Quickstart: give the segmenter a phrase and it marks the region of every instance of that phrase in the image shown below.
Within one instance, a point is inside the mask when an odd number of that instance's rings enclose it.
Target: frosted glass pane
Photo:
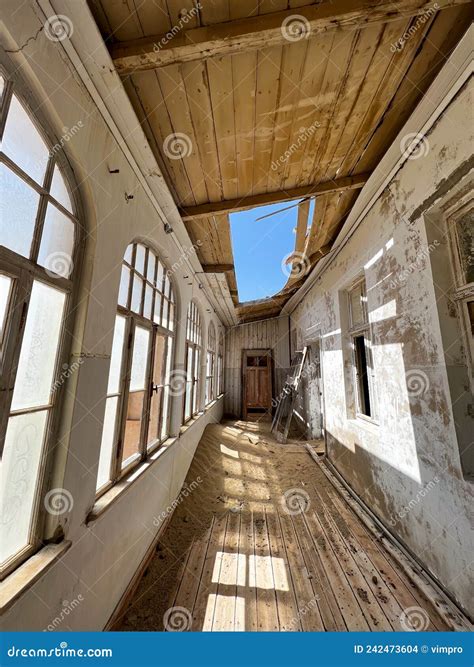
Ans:
[[[65,181],[57,165],[54,168],[53,177],[50,192],[51,195],[70,212],[73,213],[71,201]]]
[[[39,201],[39,195],[21,179],[16,176],[13,172],[4,165],[0,165],[0,244],[25,257],[29,257],[34,232],[35,222]]]
[[[170,307],[169,314],[169,320],[168,327],[172,332],[174,329],[174,305],[172,304],[170,304],[169,309]]]
[[[162,297],[160,293],[156,291],[155,295],[154,316],[154,322],[158,324],[160,324],[161,308]]]
[[[3,94],[5,86],[5,81],[3,76],[0,76],[0,100],[3,96]]]
[[[163,288],[164,267],[158,260],[157,279],[157,287],[161,292]]]
[[[151,319],[153,302],[153,289],[146,283],[145,290],[145,294],[144,305],[143,316],[146,318]]]
[[[118,303],[123,307],[127,307],[128,303],[128,296],[130,276],[130,270],[126,266],[122,266],[119,293]]]
[[[112,350],[107,392],[109,394],[119,393],[120,385],[120,374],[122,361],[125,330],[125,325],[126,321],[124,317],[116,316],[115,325]]]
[[[3,333],[6,321],[7,309],[10,297],[12,281],[7,275],[0,274],[0,344],[3,338]]]
[[[55,206],[48,204],[41,241],[38,259],[38,264],[45,267],[48,272],[64,278],[68,278],[72,272],[73,266],[72,256],[74,244],[74,223],[59,211]]]
[[[149,340],[150,336],[148,330],[141,327],[136,327],[133,350],[130,384],[130,391],[136,391],[145,389],[147,364],[148,358]]]
[[[125,252],[124,258],[125,262],[126,260],[130,265],[132,261],[133,245],[134,244],[130,244],[127,248]]]
[[[3,138],[2,149],[12,160],[36,181],[42,185],[44,177],[49,156],[48,148],[29,116],[14,94],[10,105]]]
[[[150,251],[149,250],[148,257],[147,274],[147,278],[150,282],[154,282],[155,275],[156,259],[152,252]]]
[[[9,419],[5,440],[5,444],[1,466],[0,503],[1,528],[0,541],[0,559],[2,563],[28,545],[30,528],[45,430],[47,410],[33,413],[15,416]]]
[[[160,439],[163,440],[168,434],[168,417],[169,395],[169,389],[165,387],[164,392],[163,402],[162,415],[162,426],[160,435]]]
[[[145,247],[139,244],[138,244],[136,249],[135,268],[141,275],[144,275],[145,259]]]
[[[12,403],[12,410],[16,410],[48,404],[50,399],[64,310],[65,294],[58,290],[39,282],[35,281],[32,288],[26,324],[19,361]]]
[[[107,398],[104,420],[101,444],[98,471],[98,475],[96,488],[99,489],[107,483],[110,479],[110,468],[114,439],[115,428],[117,412],[118,397]]]
[[[169,302],[165,299],[164,298],[163,307],[162,322],[162,326],[166,328],[168,327],[168,310]]]
[[[142,279],[138,276],[134,274],[133,283],[131,305],[131,310],[137,313],[140,313],[141,306],[141,302],[143,287],[143,283]]]

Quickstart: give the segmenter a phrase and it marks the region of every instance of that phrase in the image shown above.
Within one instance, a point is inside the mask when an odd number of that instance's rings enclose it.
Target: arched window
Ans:
[[[97,483],[97,489],[100,494],[109,487],[135,464],[146,457],[149,451],[160,445],[169,436],[170,380],[173,353],[175,300],[168,272],[157,256],[151,249],[140,243],[133,243],[127,248],[123,262],[109,373],[107,395]]]
[[[199,409],[199,387],[201,355],[202,335],[201,323],[199,311],[195,303],[191,301],[188,308],[187,314],[185,355],[186,361],[186,381],[184,407],[184,422],[187,422],[192,416],[196,415]]]
[[[217,366],[217,383],[218,387],[217,392],[219,397],[224,391],[224,339],[223,328],[219,327],[218,347]]]
[[[0,74],[0,137],[2,141],[0,157],[0,441],[2,482],[0,488],[0,557],[2,574],[7,574],[41,545],[45,513],[50,507],[45,486],[57,424],[57,406],[62,385],[80,362],[68,366],[68,346],[70,335],[71,294],[79,233],[78,219],[69,184],[69,170],[60,143],[53,145],[26,104],[16,83]]]
[[[206,371],[206,405],[215,399],[215,366],[216,344],[216,335],[214,323],[210,321],[208,332],[207,360]]]

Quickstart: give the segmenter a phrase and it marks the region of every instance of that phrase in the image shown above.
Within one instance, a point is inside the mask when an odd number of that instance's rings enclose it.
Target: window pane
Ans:
[[[192,382],[187,382],[186,385],[186,392],[185,409],[185,413],[184,417],[185,421],[189,419],[191,415],[191,404],[192,386]]]
[[[126,319],[121,316],[116,316],[115,325],[112,350],[107,392],[109,394],[115,394],[120,392],[120,381],[125,329]]]
[[[471,210],[462,218],[457,222],[461,267],[464,274],[464,282],[468,284],[474,282],[474,210]]]
[[[130,391],[128,400],[122,459],[122,467],[125,467],[129,459],[135,455],[140,451],[140,437],[143,413],[145,391]]]
[[[174,329],[174,305],[172,304],[170,304],[169,309],[169,318],[168,327],[172,332]]]
[[[136,271],[143,275],[144,275],[145,260],[145,248],[142,244],[137,244],[136,253],[135,263],[135,267]]]
[[[146,374],[148,358],[149,342],[150,336],[148,330],[141,327],[136,327],[133,351],[130,384],[130,390],[137,391],[135,390],[145,389],[146,383]]]
[[[71,201],[67,187],[64,179],[57,165],[55,165],[53,173],[53,177],[50,192],[51,195],[70,212],[73,213]]]
[[[150,282],[154,282],[155,275],[156,259],[154,255],[151,251],[149,251],[148,256],[147,274],[147,278]]]
[[[161,408],[163,389],[161,386],[157,391],[153,393],[150,408],[150,412],[147,447],[149,448],[155,444],[158,438],[159,434],[158,432],[160,428],[161,414]]]
[[[0,513],[1,519],[0,559],[2,563],[28,545],[30,528],[37,484],[47,416],[47,410],[15,416],[9,419],[5,440],[5,444],[1,467],[2,484],[0,486]]]
[[[133,279],[133,283],[131,304],[131,308],[135,313],[140,313],[141,307],[141,303],[143,287],[143,283],[142,279],[138,276],[134,275]]]
[[[3,96],[3,94],[5,86],[5,82],[4,77],[0,75],[0,100]]]
[[[163,287],[164,268],[160,261],[158,261],[157,278],[157,287],[162,293]]]
[[[163,403],[162,412],[163,416],[160,437],[160,439],[163,440],[169,435],[168,422],[169,397],[170,390],[168,387],[164,389]]]
[[[12,280],[7,276],[3,274],[0,274],[0,344],[2,343],[5,324],[6,324],[7,314],[7,310],[10,298],[12,284]]]
[[[103,487],[110,479],[110,474],[111,460],[114,442],[115,427],[117,415],[118,397],[111,397],[106,400],[106,405],[101,443],[97,483],[97,490]]]
[[[153,391],[151,400],[149,424],[148,437],[148,446],[151,446],[156,440],[159,434],[161,415],[162,390],[161,386],[157,391]],[[155,353],[152,377],[153,384],[157,386],[162,385],[164,373],[166,345],[166,337],[157,333],[155,340]]]
[[[130,270],[126,266],[122,266],[118,301],[119,305],[124,306],[122,307],[127,307],[128,303],[128,296],[130,276]]]
[[[133,244],[130,244],[127,248],[125,252],[124,259],[127,263],[131,264],[132,260],[133,250]]]
[[[152,311],[153,299],[153,294],[154,290],[152,289],[150,285],[146,284],[145,288],[145,292],[144,307],[143,316],[151,320]]]
[[[57,209],[54,205],[48,204],[42,235],[40,248],[38,258],[38,263],[48,271],[64,278],[68,278],[72,271],[73,266],[72,257],[74,242],[74,223]]]
[[[356,326],[362,324],[366,321],[365,312],[365,299],[363,285],[361,284],[351,291],[350,295],[351,313],[351,325]]]
[[[35,281],[32,288],[26,324],[18,366],[12,403],[12,410],[16,410],[49,404],[61,331],[65,298],[64,293],[41,282]]]
[[[154,316],[154,322],[158,324],[160,324],[161,307],[162,297],[160,293],[156,292],[155,295]]]
[[[168,328],[168,306],[169,302],[165,299],[163,301],[163,308],[162,325],[163,327]]]
[[[0,165],[0,244],[25,257],[29,257],[34,231],[36,217],[39,201],[39,195],[29,186],[4,165]]]
[[[37,182],[43,184],[49,153],[47,146],[27,113],[14,94],[10,105],[3,138],[2,149],[12,160]]]

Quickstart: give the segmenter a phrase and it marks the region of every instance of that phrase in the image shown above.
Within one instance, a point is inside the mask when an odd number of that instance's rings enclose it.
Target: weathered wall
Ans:
[[[181,488],[198,442],[206,425],[221,419],[223,399],[219,399],[168,448],[160,453],[144,473],[93,523],[87,524],[86,518],[94,504],[97,469],[122,258],[126,247],[133,240],[139,238],[152,245],[168,267],[178,266],[172,277],[178,300],[175,355],[175,368],[184,368],[185,321],[188,304],[193,296],[198,299],[206,337],[210,319],[219,324],[196,280],[193,285],[183,275],[189,272],[171,235],[164,233],[163,224],[95,105],[62,52],[61,44],[46,38],[40,20],[29,3],[3,2],[2,18],[7,24],[6,44],[11,52],[27,43],[22,51],[11,55],[12,69],[18,69],[31,92],[32,106],[42,108],[58,138],[81,121],[81,129],[65,143],[65,150],[74,170],[84,210],[83,220],[86,244],[76,303],[77,316],[72,356],[83,359],[80,367],[64,386],[65,398],[61,427],[62,439],[57,449],[56,469],[50,486],[64,488],[72,494],[73,508],[59,519],[66,538],[72,545],[61,561],[56,564],[33,586],[23,593],[2,618],[2,628],[14,630],[42,630],[60,613],[65,601],[71,601],[81,595],[83,600],[58,629],[101,630],[105,625],[156,534],[153,519],[168,507]],[[173,398],[172,431],[178,434],[182,413],[182,396]],[[123,193],[133,193],[134,199],[127,202]]]
[[[469,569],[474,551],[472,527],[469,522],[472,505],[473,483],[463,479],[438,313],[430,253],[445,252],[447,240],[445,228],[436,228],[438,244],[433,244],[433,236],[428,240],[424,217],[418,208],[471,157],[473,141],[465,122],[472,114],[472,86],[462,89],[427,134],[419,156],[406,161],[349,240],[291,315],[291,326],[297,326],[300,339],[312,341],[315,331],[320,330],[322,339],[322,362],[328,454],[339,471],[369,506],[414,553],[467,610],[473,611],[472,576]],[[379,398],[379,423],[370,423],[355,416],[353,408],[353,389],[345,291],[361,272],[365,275],[372,336],[376,385]],[[441,269],[446,276],[452,267],[444,260]],[[409,216],[418,209],[412,221]]]
[[[242,385],[242,350],[271,349],[273,354],[274,370],[274,383],[273,392],[276,397],[281,390],[289,368],[289,345],[288,316],[266,320],[237,326],[227,330],[225,346],[225,398],[224,413],[238,417],[241,417]]]

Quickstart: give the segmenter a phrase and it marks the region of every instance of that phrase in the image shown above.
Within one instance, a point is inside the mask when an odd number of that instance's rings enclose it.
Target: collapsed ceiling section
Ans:
[[[419,0],[346,2],[342,0],[300,1],[297,9],[288,9],[288,0],[251,0],[230,3],[226,0],[141,0],[89,0],[89,4],[160,168],[173,195],[203,268],[203,280],[212,292],[226,324],[277,316],[286,301],[300,287],[313,267],[328,252],[368,176],[388,148],[469,24],[471,8],[465,0],[441,0],[435,5]],[[238,297],[228,214],[262,205],[303,200],[299,205],[293,269],[283,290],[269,299],[241,304]],[[316,195],[316,205],[310,217],[309,197]]]

